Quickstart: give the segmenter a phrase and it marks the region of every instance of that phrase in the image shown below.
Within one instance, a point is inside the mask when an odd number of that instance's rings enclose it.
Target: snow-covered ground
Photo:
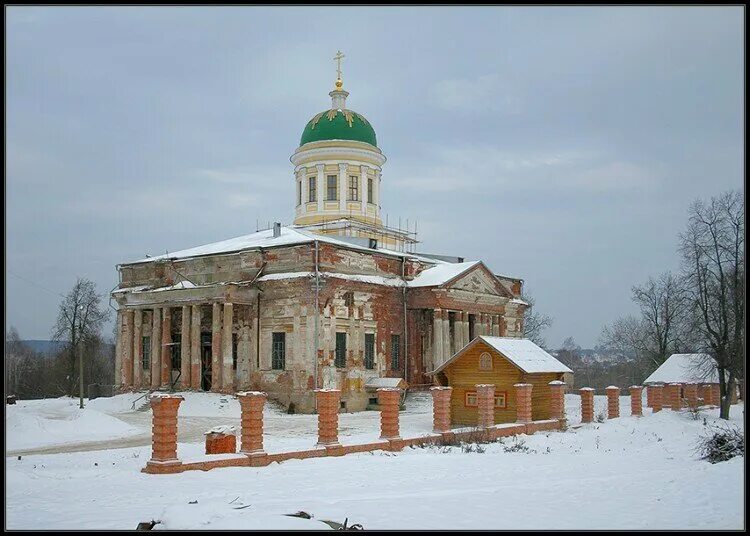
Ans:
[[[369,529],[743,529],[743,457],[714,465],[695,458],[695,442],[707,429],[703,419],[694,420],[689,413],[665,411],[638,419],[629,416],[629,397],[621,397],[621,419],[548,433],[523,436],[484,446],[485,452],[462,452],[460,448],[409,448],[399,453],[374,452],[341,457],[290,461],[261,468],[228,468],[169,475],[150,475],[139,472],[150,456],[150,411],[133,411],[136,394],[89,401],[82,412],[74,399],[23,401],[6,408],[6,527],[12,529],[134,529],[139,521],[161,520],[156,528],[185,529],[305,529],[328,528],[318,520],[357,523]],[[180,458],[195,458],[203,453],[203,432],[216,425],[239,424],[239,405],[233,397],[206,393],[188,393],[180,408]],[[265,412],[266,448],[271,451],[310,447],[316,440],[316,415],[287,415],[270,405]],[[340,415],[340,440],[351,444],[378,436],[379,415],[376,411]],[[421,435],[431,429],[430,395],[411,396],[401,417],[403,436]],[[566,407],[571,425],[580,421],[579,396],[567,395]],[[742,427],[744,405],[732,407],[732,423]],[[595,396],[595,414],[603,413],[607,403],[604,396]],[[309,512],[312,521],[284,516],[299,511]],[[717,421],[716,410],[703,412],[708,426]],[[56,453],[10,455],[18,450]],[[516,443],[525,448],[507,451]]]

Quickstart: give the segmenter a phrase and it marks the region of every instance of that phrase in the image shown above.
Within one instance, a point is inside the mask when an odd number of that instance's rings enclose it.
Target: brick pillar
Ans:
[[[492,384],[476,384],[478,414],[477,427],[484,428],[494,426],[494,396],[495,386]]]
[[[606,389],[607,400],[608,404],[608,419],[619,418],[619,399],[620,389],[615,386],[608,386]]]
[[[162,314],[161,367],[161,387],[168,388],[171,384],[171,372],[172,368],[171,357],[172,346],[171,323],[171,308],[165,306],[162,310]]]
[[[564,399],[564,393],[565,383],[556,379],[555,381],[549,382],[550,394],[550,419],[556,419],[561,420],[565,418]]]
[[[233,303],[224,303],[223,312],[222,345],[222,392],[231,392],[234,386],[233,353]]]
[[[221,304],[214,302],[212,310],[212,350],[211,373],[211,391],[220,391],[222,376],[221,367],[222,335],[221,331],[222,311]]]
[[[594,411],[593,404],[594,389],[586,387],[579,389],[581,399],[581,403],[582,423],[589,423],[593,422],[593,415]]]
[[[191,345],[190,374],[191,388],[200,391],[202,378],[201,375],[201,311],[200,305],[193,305],[191,308],[191,332],[190,341]]]
[[[652,412],[655,413],[661,411],[663,407],[664,389],[663,385],[654,385],[650,386],[652,394]]]
[[[642,416],[642,393],[643,387],[639,386],[630,386],[629,390],[631,398],[631,416]]]
[[[150,372],[151,386],[152,390],[158,389],[160,385],[161,369],[161,347],[162,343],[161,336],[161,330],[162,324],[161,320],[162,308],[154,308],[152,314],[151,354]]]
[[[191,310],[190,306],[182,306],[181,327],[181,336],[180,357],[181,361],[180,382],[181,389],[189,389],[191,385],[190,379],[191,369],[191,331],[190,327],[191,317]]]
[[[720,387],[719,383],[710,383],[710,388],[712,405],[720,406],[721,397],[720,392]]]
[[[652,394],[653,393],[651,385],[647,385],[649,386],[646,386],[646,391],[647,407],[651,408],[653,407]]]
[[[177,418],[179,405],[184,400],[183,396],[170,394],[153,394],[150,399],[153,415],[152,438],[152,456],[146,465],[153,466],[179,464],[180,462],[177,458]]]
[[[143,358],[142,337],[142,331],[143,311],[135,309],[134,314],[133,341],[133,385],[135,389],[140,389],[142,386],[142,362]]]
[[[315,389],[318,415],[318,445],[328,446],[329,445],[339,445],[338,436],[338,413],[340,405],[340,390],[334,389]]]
[[[380,439],[400,439],[399,420],[399,409],[401,389],[395,388],[377,388],[378,403],[381,409],[381,434]]]
[[[452,389],[451,387],[430,387],[433,398],[433,431],[438,433],[450,431],[451,427],[450,416],[450,408]]]
[[[264,404],[267,396],[265,392],[250,391],[237,393],[241,408],[241,447],[240,452],[247,455],[252,456],[264,455],[265,453],[263,446],[263,414]]]
[[[681,384],[677,383],[671,383],[666,385],[667,389],[668,405],[674,411],[678,411],[681,409],[680,390]]]
[[[688,407],[693,408],[698,407],[698,385],[694,383],[686,383],[684,388],[685,392],[685,397]]]
[[[133,342],[134,320],[134,310],[123,310],[124,326],[122,336],[123,340],[122,349],[123,353],[122,360],[122,387],[130,390],[133,386]]]
[[[522,423],[532,422],[532,384],[522,383],[514,384],[516,392],[516,400],[517,422]]]

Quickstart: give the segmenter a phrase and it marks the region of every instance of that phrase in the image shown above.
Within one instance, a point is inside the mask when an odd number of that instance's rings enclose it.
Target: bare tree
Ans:
[[[546,342],[543,336],[543,331],[552,324],[552,319],[550,316],[541,314],[535,310],[535,299],[528,293],[522,296],[523,300],[528,303],[528,307],[524,311],[524,336],[541,347],[546,348]]]
[[[667,271],[655,279],[650,277],[646,283],[632,287],[632,299],[639,307],[639,315],[621,317],[603,328],[600,338],[600,346],[616,350],[624,354],[633,354],[638,361],[645,361],[652,370],[659,366],[673,353],[694,350],[695,341],[692,317],[692,304],[684,280]]]
[[[79,378],[76,365],[76,354],[80,355],[79,359],[83,359],[84,347],[86,343],[100,338],[100,329],[109,316],[109,311],[101,306],[101,296],[97,293],[93,282],[84,278],[78,278],[73,288],[64,298],[60,305],[58,316],[52,335],[54,340],[69,342],[66,350],[67,358],[67,391],[70,396],[74,395],[76,385]],[[82,365],[77,369],[82,370]]]
[[[690,207],[687,231],[680,235],[680,250],[684,264],[684,271],[690,295],[697,312],[697,326],[703,349],[714,361],[719,375],[721,399],[720,418],[729,419],[730,398],[729,394],[737,378],[744,378],[744,348],[745,344],[744,317],[745,276],[744,255],[744,199],[741,192],[732,191],[713,198],[708,202],[697,201]]]

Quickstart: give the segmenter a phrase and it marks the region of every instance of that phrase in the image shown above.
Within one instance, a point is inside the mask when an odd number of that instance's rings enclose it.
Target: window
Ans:
[[[349,201],[359,201],[359,178],[356,176],[349,176]]]
[[[170,345],[171,361],[172,370],[181,370],[181,344],[180,340],[181,338],[180,334],[172,334],[172,344]]]
[[[149,370],[150,366],[151,356],[151,336],[142,336],[142,366],[143,370]]]
[[[335,359],[335,366],[338,368],[346,368],[346,332],[336,332]]]
[[[233,370],[237,369],[238,356],[237,351],[238,346],[237,343],[237,334],[233,332],[232,337],[232,346],[233,366]]]
[[[285,332],[272,332],[272,369],[277,370],[285,370]]]
[[[297,206],[301,205],[302,203],[302,181],[297,181]]]
[[[507,395],[505,391],[501,392],[496,392],[494,396],[494,407],[497,408],[503,409],[507,407]],[[465,394],[465,407],[478,407],[477,395],[476,391],[467,391]]]
[[[492,355],[488,352],[484,352],[480,355],[479,362],[479,370],[486,371],[491,371],[493,367],[492,359]]]
[[[337,192],[337,175],[328,175],[327,178],[327,195],[326,199],[329,201],[335,201],[338,199]]]
[[[391,355],[392,357],[391,362],[391,366],[392,370],[400,370],[400,335],[391,335]]]
[[[373,204],[375,204],[375,202],[373,194],[373,180],[372,178],[368,178],[367,183],[368,203]]]
[[[374,363],[375,351],[375,335],[367,333],[365,335],[365,351],[364,362],[365,368],[370,370],[374,369],[375,361]]]
[[[317,202],[317,180],[314,176],[308,178],[308,202]]]
[[[473,341],[475,337],[475,333],[476,317],[473,313],[468,315],[469,341]]]

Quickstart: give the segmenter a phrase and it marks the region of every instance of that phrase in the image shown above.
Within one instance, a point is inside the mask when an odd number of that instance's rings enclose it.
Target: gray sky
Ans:
[[[630,286],[677,265],[676,241],[691,200],[743,187],[743,7],[457,8],[290,8],[6,7],[7,324],[17,326],[23,338],[49,338],[60,298],[80,275],[91,278],[105,295],[117,282],[116,263],[254,232],[257,219],[291,223],[295,199],[290,157],[309,118],[328,107],[335,74],[334,54],[339,48],[346,54],[343,69],[349,107],[365,115],[374,125],[380,146],[388,158],[383,171],[382,207],[392,223],[400,218],[419,221],[421,251],[483,259],[495,272],[523,278],[541,310],[555,318],[546,340],[555,346],[571,335],[584,347],[595,345],[603,324],[631,311]]]

